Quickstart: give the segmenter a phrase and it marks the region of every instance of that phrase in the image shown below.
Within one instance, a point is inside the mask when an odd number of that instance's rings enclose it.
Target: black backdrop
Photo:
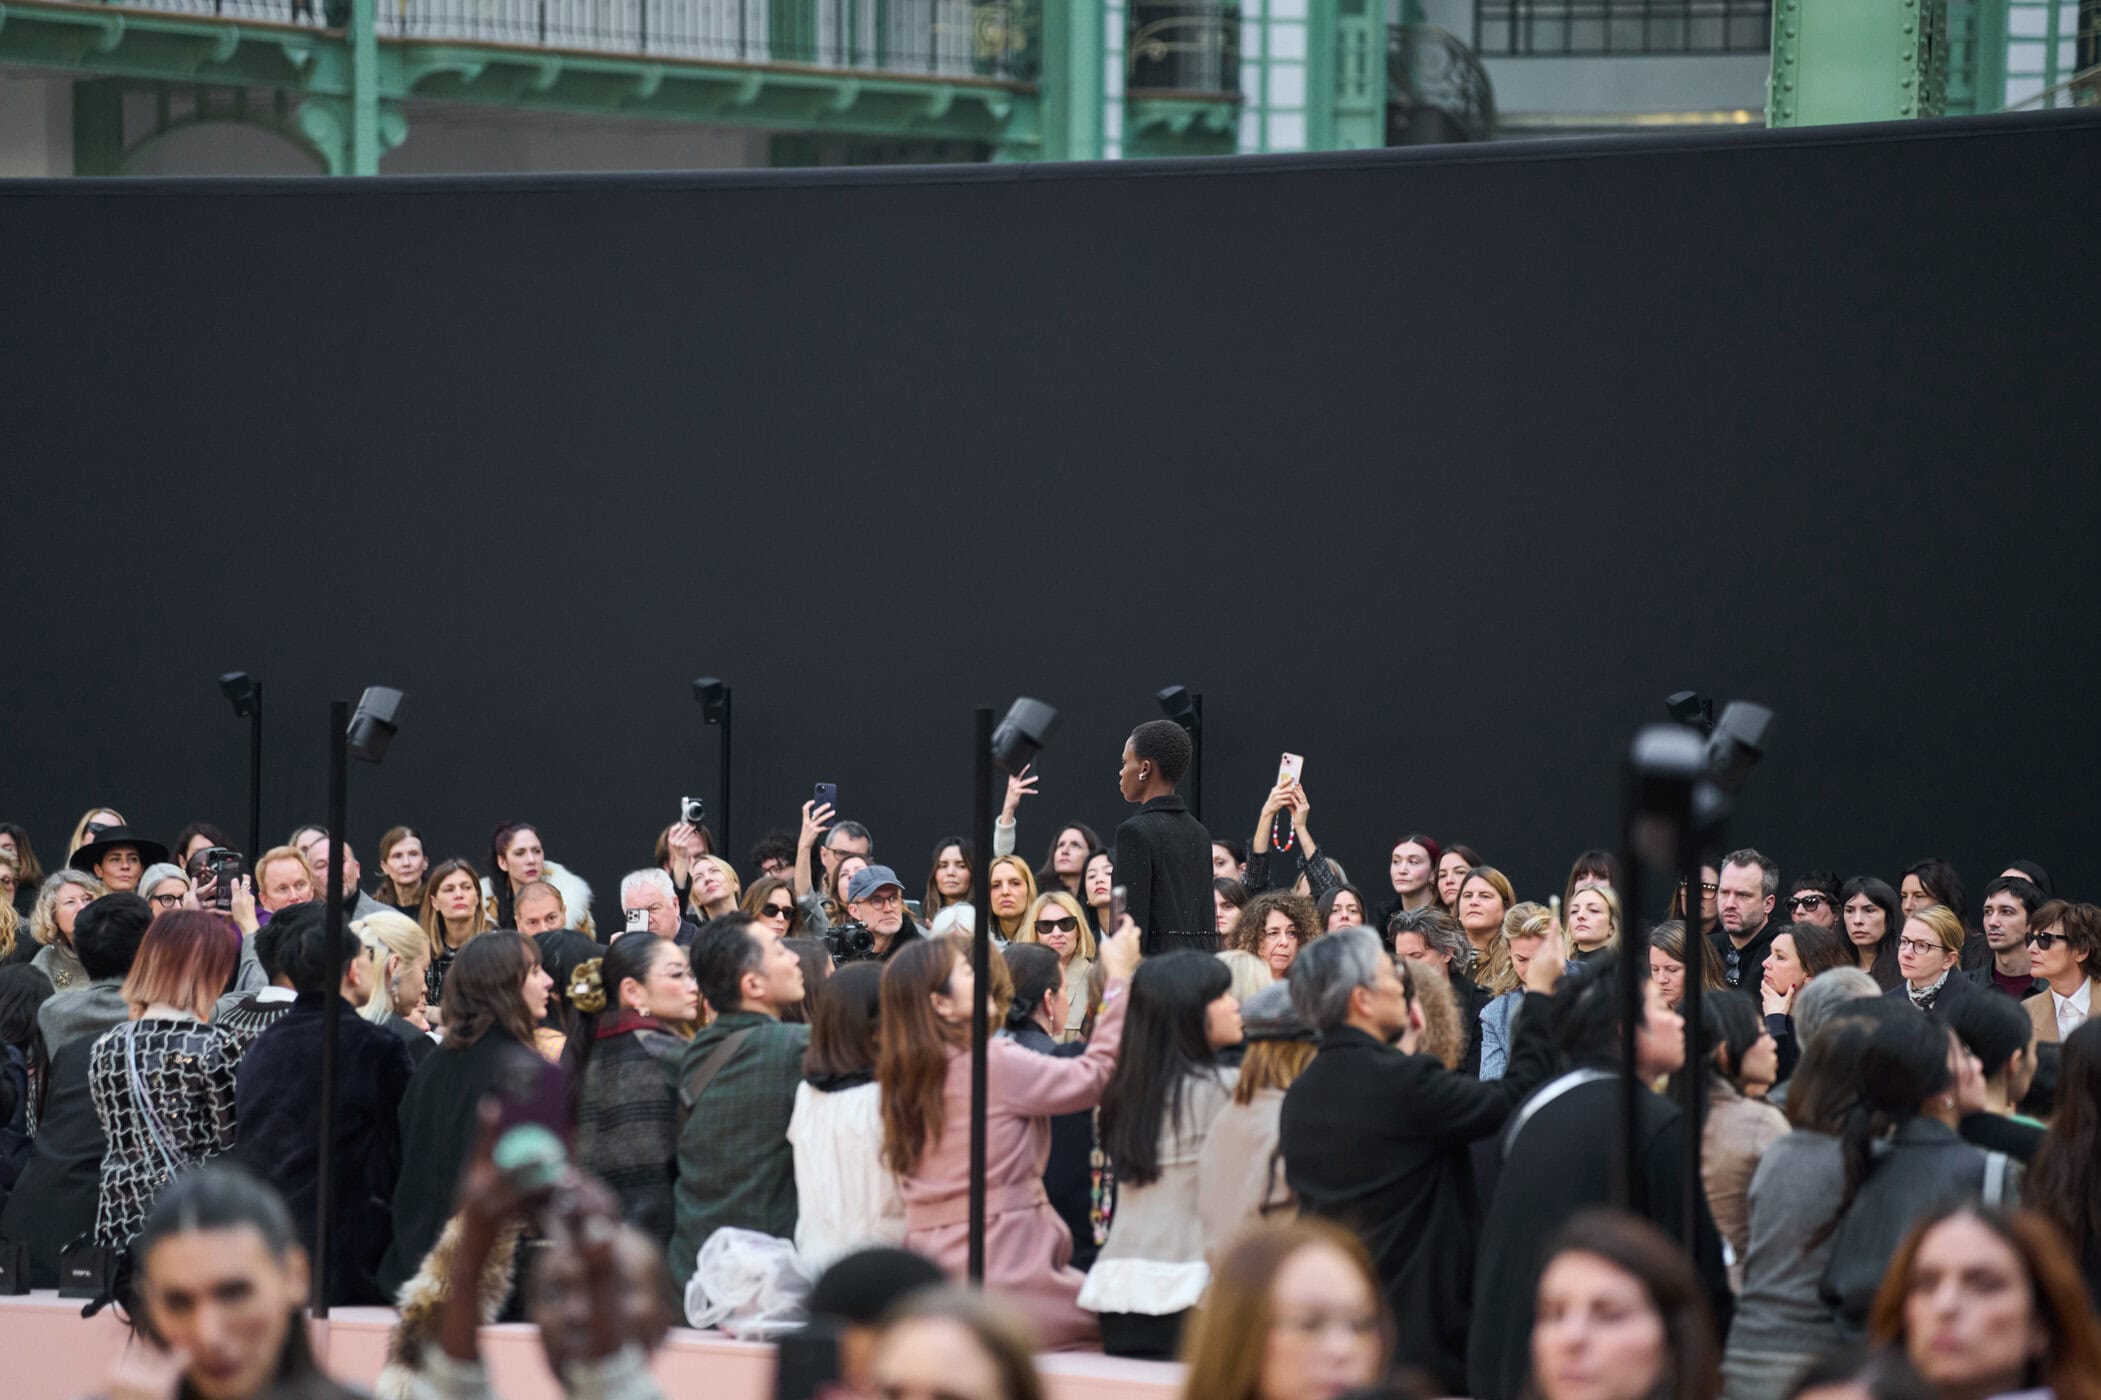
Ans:
[[[276,836],[323,810],[325,701],[376,681],[407,690],[403,731],[383,769],[352,769],[352,833],[364,854],[393,821],[422,825],[436,854],[482,851],[496,820],[529,815],[607,907],[682,792],[714,795],[713,744],[685,682],[715,672],[738,687],[738,850],[827,779],[914,885],[934,838],[967,822],[971,707],[1033,693],[1066,712],[1022,832],[1032,860],[1068,815],[1114,827],[1116,750],[1171,681],[1207,694],[1209,824],[1245,836],[1280,749],[1304,751],[1317,833],[1376,891],[1392,832],[1466,839],[1542,895],[1580,847],[1610,842],[1625,741],[1681,685],[1767,702],[1781,718],[1738,828],[1787,862],[1886,874],[1929,852],[1955,859],[1976,888],[2010,856],[2038,857],[2088,896],[2101,872],[2083,824],[2101,751],[2092,701],[2098,291],[2090,267],[2101,113],[1961,123],[1187,164],[512,180],[0,184],[0,413],[11,608],[0,814],[30,822],[48,860],[83,806],[111,802],[164,837],[196,815],[243,828],[245,740],[212,678],[247,668],[269,687],[266,826]]]

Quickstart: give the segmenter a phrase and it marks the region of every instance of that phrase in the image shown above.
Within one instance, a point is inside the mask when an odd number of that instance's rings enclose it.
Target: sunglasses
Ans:
[[[1034,926],[1039,935],[1054,931],[1068,933],[1076,931],[1078,924],[1077,918],[1067,915],[1062,917],[1037,920]]]
[[[1736,986],[1740,980],[1742,957],[1740,950],[1732,948],[1725,952],[1725,979],[1730,986]]]
[[[792,905],[778,905],[769,903],[762,907],[762,917],[773,918],[792,919],[794,910]]]
[[[2069,941],[2064,934],[2045,932],[2030,932],[2026,938],[2026,945],[2046,952],[2058,944]]]
[[[1790,908],[1795,909],[1817,910],[1830,904],[1829,898],[1821,894],[1809,894],[1790,897],[1788,903]]]

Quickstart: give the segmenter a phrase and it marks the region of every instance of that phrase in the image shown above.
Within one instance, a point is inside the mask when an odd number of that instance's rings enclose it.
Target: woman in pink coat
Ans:
[[[1071,1059],[1037,1054],[1008,1039],[993,1039],[988,1048],[985,1284],[1028,1316],[1043,1350],[1098,1346],[1096,1319],[1076,1305],[1084,1275],[1070,1267],[1072,1236],[1047,1199],[1041,1180],[1049,1154],[1049,1117],[1095,1107],[1117,1061],[1129,977],[1138,960],[1139,931],[1129,919],[1100,949],[1108,980],[1104,1004],[1084,1053]],[[890,960],[882,978],[880,1048],[877,1071],[883,1102],[885,1160],[901,1179],[906,1212],[906,1247],[931,1257],[961,1279],[967,1267],[971,1066],[969,1046],[974,979],[970,963],[945,939],[929,939],[907,947]]]

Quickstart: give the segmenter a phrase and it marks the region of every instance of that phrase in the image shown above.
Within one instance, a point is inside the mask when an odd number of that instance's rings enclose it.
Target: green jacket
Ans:
[[[783,1023],[751,1011],[723,1013],[687,1046],[677,1074],[681,1088],[728,1035],[749,1027],[755,1028],[707,1086],[680,1131],[670,1263],[681,1287],[694,1273],[698,1249],[717,1228],[738,1227],[792,1240],[798,1213],[792,1151],[786,1136],[810,1034],[806,1025]]]

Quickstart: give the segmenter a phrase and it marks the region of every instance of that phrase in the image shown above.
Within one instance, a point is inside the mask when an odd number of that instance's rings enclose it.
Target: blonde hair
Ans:
[[[1959,917],[1945,905],[1935,903],[1919,909],[1910,915],[1907,922],[1915,920],[1924,924],[1932,931],[1945,951],[1959,954],[1966,939],[1966,933]]]
[[[1230,948],[1214,954],[1226,967],[1231,977],[1229,992],[1237,1002],[1243,1002],[1250,996],[1277,980],[1267,962],[1256,954],[1243,948]]]
[[[1570,893],[1568,902],[1571,906],[1575,896],[1588,891],[1597,893],[1606,905],[1610,933],[1603,947],[1607,949],[1617,949],[1621,943],[1622,915],[1620,902],[1616,893],[1608,883],[1598,880],[1584,880],[1576,885]],[[1565,958],[1574,959],[1578,951],[1573,934],[1567,927],[1568,910],[1564,909],[1563,950]]]
[[[260,900],[266,879],[267,866],[279,861],[292,861],[308,876],[310,888],[312,884],[312,871],[309,862],[295,847],[285,845],[272,848],[257,859],[252,867],[255,896]]]
[[[1549,908],[1531,900],[1513,905],[1505,915],[1500,936],[1494,943],[1488,959],[1476,980],[1492,995],[1502,995],[1520,988],[1521,984],[1509,947],[1511,940],[1544,938],[1551,926],[1552,918]]]
[[[128,819],[114,809],[106,806],[97,806],[84,811],[73,828],[68,841],[66,859],[69,864],[73,855],[84,845],[88,843],[87,829],[90,819],[99,813],[106,813],[117,818],[117,825],[129,826]]]
[[[106,886],[92,875],[66,867],[48,876],[40,888],[30,918],[30,935],[39,944],[49,946],[58,940],[56,904],[62,890],[68,886],[77,886],[89,892],[90,899],[99,898],[108,893]]]
[[[1266,1089],[1287,1089],[1314,1059],[1318,1049],[1317,1043],[1309,1040],[1262,1039],[1248,1043],[1233,1094],[1233,1102],[1243,1106],[1251,1104],[1258,1093]]]
[[[1055,906],[1078,921],[1074,956],[1091,962],[1097,957],[1097,948],[1087,915],[1077,899],[1068,892],[1061,889],[1040,894],[1031,904],[1024,915],[1022,924],[1010,942],[1041,943],[1033,925],[1045,909]]]
[[[1379,1357],[1375,1373],[1384,1374],[1393,1351],[1393,1323],[1378,1280],[1360,1238],[1353,1232],[1327,1220],[1305,1218],[1255,1227],[1223,1246],[1204,1303],[1184,1330],[1179,1351],[1187,1369],[1180,1395],[1188,1400],[1254,1400],[1261,1394],[1261,1373],[1276,1319],[1272,1296],[1277,1275],[1288,1260],[1305,1249],[1328,1248],[1349,1263],[1379,1320]]]
[[[13,957],[20,921],[11,898],[0,899],[0,964]],[[9,870],[19,883],[21,877],[21,867],[18,860],[4,852],[0,852],[0,866]]]
[[[385,974],[389,956],[400,958],[402,968],[409,967],[430,951],[429,941],[419,923],[401,913],[387,909],[350,923],[350,929],[359,939],[370,959],[375,988],[372,996],[360,1013],[364,1020],[376,1023],[385,1022],[394,1011],[391,986]]]
[[[1431,1055],[1448,1069],[1456,1069],[1464,1058],[1468,1042],[1467,1027],[1463,1024],[1453,991],[1443,969],[1434,964],[1418,962],[1413,964],[1415,1001],[1422,1009],[1424,1024],[1421,1040],[1421,1051]]]
[[[1038,899],[1038,891],[1033,872],[1025,860],[1015,854],[996,856],[987,867],[987,889],[983,896],[994,933],[1013,941],[1021,938],[1021,929],[1030,921],[1030,912]],[[991,912],[992,891],[989,887],[1002,867],[1010,865],[1021,874],[1024,892],[1023,906],[1013,933],[1007,930],[997,914]],[[1082,926],[1087,926],[1083,917]]]
[[[693,859],[696,865],[702,861],[710,862],[720,870],[724,877],[728,888],[728,897],[733,907],[739,906],[742,895],[741,880],[734,868],[726,859],[710,854],[700,854]],[[699,881],[693,880],[688,894],[687,903],[688,910],[705,918],[707,912],[698,904],[699,890]]]

